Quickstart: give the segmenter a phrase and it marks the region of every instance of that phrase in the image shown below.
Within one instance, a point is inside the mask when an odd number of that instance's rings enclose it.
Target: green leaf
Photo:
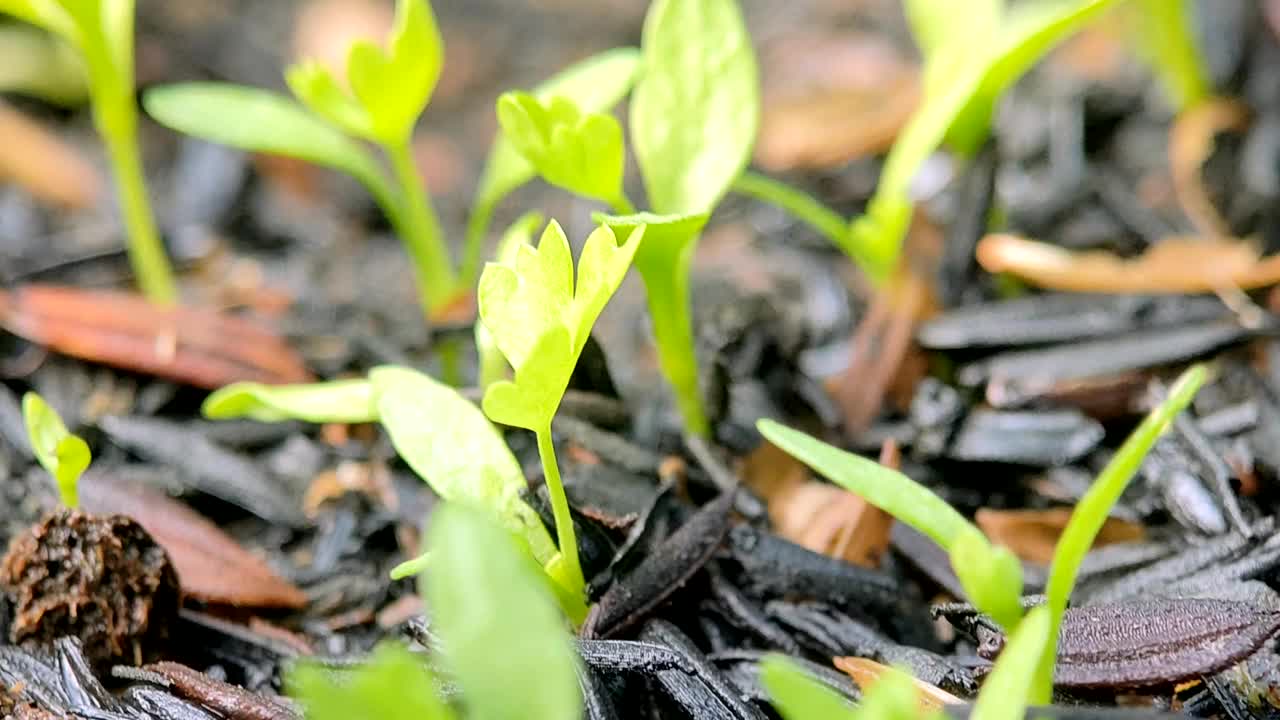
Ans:
[[[454,502],[436,509],[428,532],[433,561],[422,582],[422,596],[427,599],[441,639],[447,663],[463,692],[469,717],[478,720],[579,720],[583,703],[578,682],[578,660],[570,635],[544,580],[512,543],[509,535],[488,521],[485,514]]]
[[[387,87],[377,101],[377,109],[366,101],[371,113],[385,117],[390,124],[399,123],[403,135],[407,138],[418,118],[428,104],[440,77],[444,62],[444,42],[431,6],[427,0],[398,0],[396,20],[390,37],[390,77],[386,83]]]
[[[493,383],[506,377],[510,368],[483,322],[477,317],[474,328],[478,359],[479,386],[484,390]],[[534,232],[544,221],[544,216],[535,210],[525,213],[508,227],[499,243],[495,256],[500,263],[513,263],[518,247],[532,245]]]
[[[582,112],[572,100],[559,96],[543,101],[528,93],[509,92],[502,95],[497,102],[497,115],[504,134],[547,182],[574,193],[613,204],[623,196],[624,149],[621,126],[610,114]]]
[[[89,466],[91,459],[90,449],[83,439],[70,433],[57,413],[37,393],[29,392],[23,396],[23,414],[29,440],[36,458],[43,468],[53,476],[64,504],[72,508],[78,507],[78,479]]]
[[[1043,605],[1032,609],[1012,633],[994,665],[989,676],[985,680],[970,716],[974,720],[1022,720],[1025,716],[1035,677],[1036,663],[1048,644],[1052,628],[1049,609]]]
[[[65,9],[55,0],[0,0],[0,13],[11,15],[31,24],[42,27],[78,45],[80,41],[78,35],[78,30],[75,22]]]
[[[238,382],[224,387],[210,394],[202,404],[201,411],[206,418],[218,420],[223,419],[246,418],[262,422],[279,422],[289,420],[299,420],[311,423],[364,423],[378,421],[378,415],[373,403],[372,385],[365,379],[346,379],[318,383],[286,385],[268,385],[252,382]]]
[[[183,133],[250,151],[295,157],[348,172],[366,185],[381,202],[391,196],[381,169],[366,150],[333,127],[318,119],[297,103],[279,94],[259,89],[220,83],[184,83],[153,88],[145,93],[143,103],[148,113],[161,124]]]
[[[404,367],[384,366],[370,370],[370,381],[379,417],[399,455],[441,497],[450,501],[465,502],[489,510],[510,532],[523,540],[538,563],[546,567],[558,553],[537,513],[520,497],[527,484],[519,464],[499,433],[477,408],[453,389],[417,371]]]
[[[898,668],[890,668],[870,687],[864,693],[857,712],[859,720],[934,720],[945,716],[939,711],[924,712],[921,707],[919,693],[914,681],[909,674]]]
[[[949,553],[951,564],[968,596],[975,606],[993,618],[1008,632],[1016,627],[1022,618],[1021,597],[1023,585],[1021,563],[1009,549],[1001,546],[992,546],[983,534],[975,529],[969,529],[957,535]]]
[[[537,248],[526,245],[517,246],[514,262],[488,264],[481,277],[478,292],[479,314],[498,348],[515,369],[515,382],[502,380],[487,387],[483,404],[486,412],[494,421],[538,431],[548,427],[596,319],[623,279],[644,235],[644,231],[635,232],[620,246],[610,228],[603,226],[592,232],[584,246],[578,266],[576,289],[571,250],[561,227],[553,219],[544,232]]]
[[[639,70],[640,52],[634,48],[616,48],[588,58],[565,69],[534,89],[533,95],[543,101],[559,96],[572,100],[585,112],[600,112],[610,109],[622,99],[632,87]],[[499,133],[492,146],[476,193],[475,206],[491,208],[512,191],[533,179],[537,173],[535,169],[503,134]]]
[[[1100,473],[1084,496],[1079,500],[1056,546],[1046,593],[1051,622],[1050,635],[1038,668],[1034,700],[1040,704],[1051,701],[1053,665],[1056,659],[1057,633],[1081,564],[1112,508],[1152,447],[1176,416],[1186,408],[1207,379],[1208,371],[1204,365],[1194,365],[1183,373],[1172,386],[1165,400],[1149,414],[1130,435]]]
[[[352,135],[365,138],[375,137],[374,123],[367,110],[342,88],[328,68],[315,61],[304,61],[288,67],[285,72],[286,82],[292,92],[309,110]]]
[[[308,720],[453,720],[456,716],[440,696],[437,684],[424,659],[395,642],[387,642],[377,646],[365,664],[351,673],[352,677],[345,683],[335,681],[333,670],[303,660],[289,670],[285,677],[288,695],[300,703]]]
[[[656,0],[651,5],[641,32],[645,68],[633,95],[630,110],[633,147],[645,181],[650,206],[657,212],[675,214],[711,211],[749,161],[759,125],[760,104],[756,62],[751,41],[735,0]]]
[[[800,460],[820,474],[929,537],[942,548],[950,551],[959,536],[969,532],[982,533],[936,494],[902,474],[873,461],[841,450],[769,419],[757,421],[757,427],[764,437],[781,449]]]
[[[1000,18],[1004,11],[1005,0],[904,0],[904,10],[913,35],[927,64],[948,44],[955,44],[956,38],[969,37],[973,42],[972,47],[977,47],[978,38],[987,38],[994,35]]]
[[[645,213],[623,216],[595,215],[596,221],[609,225],[622,238],[635,227],[645,227],[645,239],[636,255],[635,264],[645,283],[649,310],[663,372],[673,387],[687,432],[704,437],[710,433],[700,393],[692,325],[688,282],[697,238],[710,216],[706,212],[686,215],[659,215]]]
[[[818,718],[833,720],[855,720],[858,716],[850,705],[834,691],[809,676],[784,657],[779,655],[769,655],[760,663],[760,680],[769,694],[771,702],[785,720],[811,720]]]

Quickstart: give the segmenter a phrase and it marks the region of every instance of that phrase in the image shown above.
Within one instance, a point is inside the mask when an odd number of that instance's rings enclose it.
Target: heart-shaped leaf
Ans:
[[[91,452],[84,440],[70,433],[57,413],[37,393],[29,392],[23,396],[22,409],[29,441],[39,463],[54,479],[64,504],[73,508],[78,507],[78,480],[91,463]]]

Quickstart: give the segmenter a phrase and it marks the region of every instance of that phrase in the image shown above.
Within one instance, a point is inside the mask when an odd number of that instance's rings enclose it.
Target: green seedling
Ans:
[[[432,610],[433,626],[443,641],[441,663],[462,692],[463,717],[478,720],[575,720],[581,716],[582,701],[577,678],[577,660],[570,636],[539,573],[512,541],[511,536],[492,523],[489,513],[449,502],[434,512],[428,534],[428,547],[436,560],[421,582],[421,592]],[[303,663],[292,670],[287,677],[288,694],[300,701],[308,720],[375,718],[390,720],[452,720],[460,716],[442,698],[439,685],[421,657],[400,646],[388,643],[375,651],[370,662],[344,684],[336,684],[324,668]]]
[[[942,716],[938,711],[922,713],[917,691],[910,675],[894,667],[863,693],[862,699],[856,707],[850,706],[837,694],[812,678],[782,656],[773,655],[765,658],[761,665],[761,680],[769,694],[773,705],[785,720],[812,720],[816,718],[835,720],[935,720]]]
[[[159,123],[188,134],[251,151],[295,157],[345,172],[363,183],[399,234],[412,260],[423,309],[430,315],[438,312],[474,286],[485,236],[493,211],[503,197],[532,178],[534,173],[500,136],[494,143],[477,195],[460,266],[455,268],[435,210],[411,154],[412,130],[431,97],[443,65],[443,42],[430,5],[426,0],[398,0],[395,24],[385,50],[364,40],[354,43],[347,53],[347,90],[327,69],[312,61],[288,67],[285,76],[296,99],[261,89],[221,83],[186,83],[154,88],[143,97],[146,109]],[[581,101],[585,107],[608,107],[628,92],[639,64],[636,51],[620,48],[580,62],[548,81],[547,87]],[[365,140],[379,146],[391,171],[364,145]]]
[[[480,388],[486,389],[492,384],[509,376],[510,367],[494,342],[492,336],[478,317],[474,326]],[[504,233],[500,241],[495,257],[499,263],[510,264],[515,261],[517,249],[521,246],[532,246],[535,230],[543,223],[544,219],[541,213],[532,211],[526,213],[516,220]]]
[[[41,27],[62,38],[80,53],[88,76],[89,93],[95,126],[105,145],[118,193],[121,212],[127,230],[129,257],[138,283],[144,295],[155,303],[171,303],[177,300],[177,290],[150,205],[137,136],[138,116],[134,98],[134,0],[0,0],[0,11]]]
[[[991,545],[980,530],[933,492],[899,472],[867,459],[839,449],[765,418],[756,424],[762,435],[776,446],[800,460],[822,475],[927,536],[949,553],[952,565],[971,601],[1010,632],[1021,619],[1022,574],[1020,562],[1007,548]]]
[[[1014,698],[1037,704],[1050,702],[1058,632],[1080,565],[1117,500],[1162,432],[1187,407],[1207,378],[1207,369],[1200,364],[1186,370],[1171,387],[1167,398],[1132,432],[1077,505],[1055,549],[1044,605],[1023,616],[1019,607],[1022,588],[1020,564],[1006,548],[992,547],[978,529],[936,495],[902,474],[766,419],[756,425],[765,438],[824,476],[928,536],[949,553],[953,568],[974,605],[1000,623],[1014,640],[1019,640],[1018,661],[1004,661],[1010,667],[1001,677],[1001,687],[1022,688],[1021,694],[1011,697],[1002,690],[989,702],[991,717],[1022,717],[1003,714]]]
[[[528,485],[518,462],[498,432],[477,407],[448,386],[412,369],[385,365],[371,370],[368,378],[289,386],[270,386],[253,383],[235,383],[208,396],[202,409],[206,417],[217,419],[244,417],[270,422],[295,419],[318,423],[381,422],[401,458],[443,499],[486,508],[550,576],[567,616],[580,623],[586,612],[581,582],[565,568],[564,561],[535,510],[522,500],[520,493]],[[428,556],[424,555],[394,569],[393,578],[408,577],[428,567]]]
[[[1010,635],[989,675],[985,680],[970,717],[974,720],[1023,720],[1031,698],[1039,659],[1043,657],[1050,644],[1050,634],[1056,637],[1057,627],[1051,620],[1049,607],[1039,606],[1029,611],[1024,619]]]
[[[621,246],[608,226],[600,226],[587,239],[578,262],[576,284],[571,249],[560,225],[553,220],[544,232],[536,249],[529,245],[517,245],[513,262],[488,264],[481,275],[478,292],[479,314],[492,339],[514,370],[514,379],[497,381],[486,388],[482,405],[486,415],[495,422],[534,431],[555,521],[558,542],[570,588],[580,591],[584,586],[571,517],[557,465],[551,433],[551,423],[594,322],[626,274],[646,231],[642,227],[629,235]]]
[[[641,35],[644,68],[630,102],[631,140],[653,214],[640,214],[623,190],[624,152],[618,121],[564,97],[508,93],[498,100],[497,113],[505,135],[542,178],[553,185],[609,205],[616,217],[607,219],[611,225],[650,223],[652,230],[636,264],[645,284],[662,368],[672,384],[687,432],[706,437],[710,431],[698,385],[690,310],[689,277],[693,249],[706,218],[747,166],[759,124],[760,105],[756,62],[741,14],[735,0],[707,0],[695,3],[672,0],[656,0],[650,6]],[[662,248],[645,249],[662,238]],[[656,232],[659,224],[669,225],[668,231]]]
[[[38,462],[54,479],[64,506],[78,508],[78,480],[91,463],[91,453],[87,444],[82,438],[70,433],[56,411],[51,407],[35,391],[24,394],[22,405],[24,421],[31,446]]]

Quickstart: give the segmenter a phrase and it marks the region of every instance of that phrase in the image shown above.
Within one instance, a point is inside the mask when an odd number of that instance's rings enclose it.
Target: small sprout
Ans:
[[[0,0],[0,13],[7,13],[56,34],[78,50],[86,68],[95,126],[105,145],[118,191],[122,215],[127,229],[129,258],[143,294],[155,303],[172,303],[178,298],[172,272],[151,209],[137,139],[137,110],[134,97],[134,0],[96,0],[92,2],[65,0]]]
[[[492,336],[478,317],[474,325],[474,332],[478,358],[479,388],[485,389],[495,382],[508,378],[510,371],[510,367],[494,342]],[[532,246],[535,229],[544,222],[543,214],[531,210],[523,215],[510,225],[500,240],[495,257],[497,262],[507,264],[514,262],[517,249],[521,246]]]
[[[785,720],[809,720],[816,718],[835,720],[855,720],[859,713],[834,691],[815,680],[794,665],[783,656],[770,654],[760,664],[760,680],[769,694],[773,706]]]
[[[559,547],[571,587],[580,592],[584,586],[569,507],[560,478],[551,435],[551,423],[594,322],[626,274],[644,234],[643,228],[631,234],[621,246],[608,226],[599,227],[588,237],[578,263],[576,285],[571,250],[561,226],[553,220],[544,232],[537,248],[519,244],[510,263],[488,263],[480,279],[478,294],[480,317],[501,352],[514,368],[514,380],[501,380],[487,387],[482,404],[486,415],[495,422],[531,430],[535,433],[556,524]]]
[[[1179,376],[1160,405],[1156,407],[1128,437],[1077,504],[1056,546],[1046,592],[1050,626],[1047,641],[1036,671],[1033,700],[1042,703],[1050,702],[1052,693],[1053,669],[1057,653],[1058,632],[1080,565],[1116,502],[1159,437],[1189,404],[1207,379],[1208,371],[1204,365],[1194,365]]]
[[[39,463],[54,478],[64,506],[78,508],[78,480],[91,462],[91,452],[86,442],[81,438],[70,433],[57,413],[37,393],[29,392],[24,395],[22,405],[25,424],[32,449]]]
[[[953,567],[971,601],[1011,631],[1021,618],[1020,600],[1022,591],[1021,565],[1009,550],[992,546],[980,530],[934,493],[903,474],[873,461],[836,448],[807,435],[764,418],[757,423],[758,429],[767,440],[803,462],[819,473],[927,536],[949,553]]]
[[[412,259],[424,311],[435,314],[465,290],[452,263],[440,225],[411,153],[412,128],[430,99],[440,75],[443,58],[443,41],[427,0],[397,0],[396,18],[386,50],[364,40],[352,44],[347,56],[347,90],[320,64],[307,61],[286,70],[287,83],[302,105],[273,92],[219,83],[187,83],[154,88],[147,93],[143,104],[155,120],[180,132],[253,151],[292,156],[333,167],[353,175],[366,186],[396,229]],[[392,168],[393,178],[389,178],[376,159],[353,138],[372,141],[381,147]]]
[[[499,97],[496,113],[504,134],[547,182],[568,191],[615,206],[630,207],[623,193],[624,151],[621,126],[615,118],[605,113],[583,113],[572,100],[557,96],[544,103],[530,93],[508,92]]]
[[[462,691],[469,718],[519,718],[531,720],[570,720],[582,717],[582,699],[578,681],[578,660],[574,644],[542,575],[515,546],[510,535],[492,523],[488,514],[457,503],[447,503],[433,514],[428,531],[428,548],[432,553],[432,565],[420,581],[420,594],[427,602],[442,643],[445,663]]]
[[[304,662],[291,669],[286,676],[286,688],[289,696],[299,701],[307,720],[349,720],[353,718],[379,718],[383,720],[453,720],[457,717],[441,696],[439,687],[424,659],[396,642],[386,642],[376,647],[363,666],[352,672],[348,682],[334,682],[331,670]]]
[[[349,379],[318,383],[295,385],[268,385],[252,382],[238,382],[221,388],[208,396],[202,405],[202,414],[209,419],[247,418],[261,422],[278,422],[294,419],[314,423],[339,423],[352,424],[378,421],[378,414],[373,402],[373,386],[367,379]]]
[[[756,59],[736,0],[703,0],[697,3],[657,0],[649,7],[642,34],[644,71],[636,85],[630,108],[631,140],[654,214],[638,213],[621,188],[623,153],[615,122],[606,115],[589,113],[554,95],[533,97],[509,94],[500,99],[497,114],[513,144],[549,183],[609,204],[616,217],[607,219],[611,227],[653,223],[653,228],[638,257],[663,368],[673,386],[687,433],[706,437],[710,431],[698,386],[690,309],[689,278],[693,250],[705,220],[749,162],[759,124],[760,106]],[[643,249],[661,240],[661,246],[651,252]]]

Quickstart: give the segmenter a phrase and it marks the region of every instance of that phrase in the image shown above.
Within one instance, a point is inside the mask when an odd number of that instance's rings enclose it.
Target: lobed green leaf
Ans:
[[[493,383],[506,377],[510,367],[482,321],[478,317],[473,327],[478,357],[479,386],[485,390]],[[522,215],[507,228],[499,242],[495,256],[498,262],[509,264],[514,262],[517,248],[532,245],[534,232],[544,221],[544,216],[535,210]]]
[[[428,602],[443,645],[447,664],[462,690],[470,718],[489,720],[577,720],[582,714],[582,700],[578,682],[578,659],[568,630],[543,577],[513,544],[509,535],[490,521],[487,514],[458,503],[447,503],[435,511],[427,535],[433,562],[421,581],[421,594]]]
[[[818,718],[833,720],[856,720],[859,714],[837,693],[809,676],[781,655],[769,655],[760,664],[760,680],[769,694],[771,703],[784,720],[811,720]]]
[[[497,116],[504,135],[548,183],[577,194],[611,203],[621,198],[624,167],[624,150],[621,126],[613,116],[602,113],[583,113],[572,100],[557,95],[544,103],[530,93],[509,92],[502,95],[497,102]]]
[[[375,648],[367,662],[352,672],[348,682],[335,682],[332,670],[304,660],[290,669],[285,676],[288,695],[301,704],[306,720],[356,720],[362,718],[385,720],[452,720],[456,717],[451,708],[441,698],[438,686],[424,658],[393,642],[386,642]]]
[[[24,395],[22,405],[25,426],[32,449],[39,463],[54,479],[64,504],[73,508],[78,507],[78,480],[91,463],[91,453],[86,441],[70,433],[57,413],[37,393],[29,392]]]
[[[749,162],[759,125],[760,105],[756,61],[750,38],[735,0],[655,0],[650,6],[641,35],[645,68],[632,97],[630,112],[633,149],[642,172],[650,206],[659,213],[678,214],[711,211]]]
[[[224,387],[210,394],[202,404],[201,411],[206,418],[218,420],[223,419],[246,418],[262,422],[279,422],[289,420],[299,420],[311,423],[364,423],[378,421],[378,414],[373,402],[372,384],[366,379],[346,379],[318,383],[285,385],[268,385],[252,382],[238,382]]]
[[[572,255],[567,239],[558,223],[552,220],[536,247],[518,245],[511,263],[489,263],[481,276],[478,293],[480,317],[499,349],[515,369],[515,382],[502,380],[487,387],[483,403],[486,414],[496,422],[539,431],[548,427],[596,319],[626,274],[645,231],[633,232],[621,246],[608,226],[597,228],[588,238],[581,253],[575,289]]]
[[[374,122],[366,109],[341,87],[330,70],[316,61],[303,61],[286,68],[285,75],[286,83],[295,96],[312,112],[351,135],[364,138],[375,138]]]
[[[183,83],[153,88],[144,94],[143,103],[148,113],[161,124],[183,133],[250,151],[295,157],[348,172],[367,185],[380,200],[389,196],[382,171],[368,151],[336,129],[310,113],[301,105],[280,94],[260,89],[221,83]]]
[[[572,100],[585,112],[601,112],[613,107],[629,92],[639,71],[640,53],[634,48],[616,48],[588,58],[567,68],[546,81],[533,90],[534,96],[544,101],[557,96]],[[503,133],[499,133],[492,146],[476,192],[475,206],[492,208],[506,195],[534,178],[538,171],[521,154]]]

